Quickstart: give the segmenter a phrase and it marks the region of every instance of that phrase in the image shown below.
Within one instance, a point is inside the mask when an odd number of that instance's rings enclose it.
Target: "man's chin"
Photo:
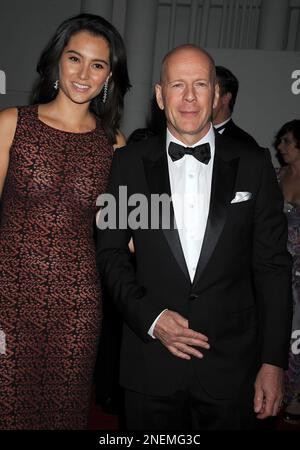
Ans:
[[[178,132],[183,135],[196,136],[200,136],[199,138],[200,140],[202,135],[203,137],[208,131],[210,127],[210,126],[205,125],[204,127],[198,128],[194,129],[196,128],[189,129],[189,128],[182,129]]]

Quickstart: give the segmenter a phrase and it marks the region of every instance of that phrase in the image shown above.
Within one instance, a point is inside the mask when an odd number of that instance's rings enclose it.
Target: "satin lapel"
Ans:
[[[232,199],[233,195],[239,159],[238,157],[227,161],[221,158],[216,153],[215,157],[212,182],[210,209],[205,233],[201,252],[193,282],[193,286],[198,282],[214,250],[219,239],[225,223],[227,210],[229,204]]]
[[[157,160],[151,160],[144,158],[143,162],[144,164],[144,168],[150,194],[167,194],[170,198],[171,193],[167,157],[164,147],[165,143],[162,147],[162,151]],[[179,237],[178,231],[174,225],[175,223],[173,205],[171,201],[170,208],[170,228],[161,230],[163,233],[176,260],[181,269],[190,283],[190,279]],[[160,207],[159,216],[159,223],[161,228],[163,221],[162,212]]]

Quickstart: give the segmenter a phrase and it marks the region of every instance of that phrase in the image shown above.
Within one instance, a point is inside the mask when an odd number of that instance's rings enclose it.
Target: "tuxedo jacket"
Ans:
[[[226,124],[223,132],[222,135],[235,139],[236,139],[244,143],[255,145],[258,145],[254,138],[248,133],[236,125],[232,119],[230,119]]]
[[[259,367],[264,362],[283,367],[287,365],[291,318],[291,260],[286,248],[287,231],[282,198],[268,153],[256,147],[245,145],[216,134],[209,216],[194,281],[190,279],[176,226],[169,229],[131,229],[129,225],[99,231],[97,258],[102,278],[124,319],[124,324],[121,354],[121,384],[131,390],[152,395],[168,395],[181,388],[188,373],[194,372],[203,388],[216,398],[231,398],[245,381],[252,383]],[[170,189],[165,136],[158,136],[115,151],[108,190],[117,200],[117,212],[119,186],[127,186],[128,194],[143,193],[149,200],[151,194],[170,194]],[[166,308],[177,312],[188,319],[189,327],[208,336],[210,350],[203,350],[203,359],[184,360],[172,355],[161,342],[149,336],[148,331],[156,317]],[[132,236],[135,248],[136,266],[132,264],[127,244]],[[247,200],[231,203],[237,192],[247,192]]]

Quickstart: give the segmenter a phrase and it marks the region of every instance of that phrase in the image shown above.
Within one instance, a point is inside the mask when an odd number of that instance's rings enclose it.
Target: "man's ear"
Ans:
[[[162,94],[162,88],[160,84],[156,84],[155,87],[156,100],[159,107],[162,111],[164,108],[164,106]]]
[[[213,103],[213,109],[215,109],[217,107],[220,95],[220,89],[219,84],[216,83],[215,85],[215,89]]]
[[[227,93],[223,95],[222,100],[223,104],[224,104],[228,106],[232,98],[232,94],[229,92],[227,92]]]

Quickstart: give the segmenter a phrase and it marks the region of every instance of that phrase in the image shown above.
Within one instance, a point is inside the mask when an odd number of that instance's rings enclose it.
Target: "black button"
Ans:
[[[197,300],[198,299],[198,295],[196,294],[191,294],[190,293],[189,300]]]

